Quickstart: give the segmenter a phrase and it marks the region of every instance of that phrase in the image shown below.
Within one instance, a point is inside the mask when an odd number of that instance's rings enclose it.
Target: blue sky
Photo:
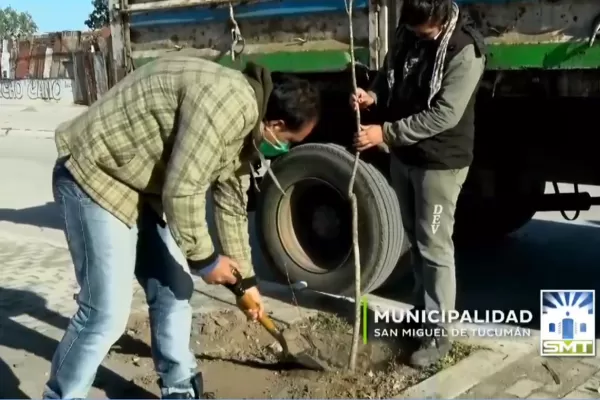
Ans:
[[[9,6],[18,11],[26,11],[30,13],[38,26],[40,33],[45,33],[57,31],[82,30],[88,30],[84,23],[93,9],[92,4],[92,0],[0,0],[0,9]]]

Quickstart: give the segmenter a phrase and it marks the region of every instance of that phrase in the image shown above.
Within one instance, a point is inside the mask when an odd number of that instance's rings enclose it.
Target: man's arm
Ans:
[[[451,60],[445,72],[440,91],[431,108],[403,119],[393,122],[387,122],[383,124],[384,142],[392,146],[405,146],[414,144],[456,126],[462,117],[484,71],[485,61],[484,57],[477,57],[474,45],[468,45]]]
[[[247,194],[250,184],[249,172],[244,164],[243,170],[238,171],[231,177],[224,181],[218,181],[213,187],[213,191],[215,210],[215,220],[218,233],[224,254],[230,257],[239,264],[240,272],[243,278],[249,278],[254,276],[254,269],[252,264],[247,212],[248,197]]]
[[[214,172],[218,167],[224,150],[223,135],[235,132],[241,132],[245,126],[243,109],[248,106],[247,100],[239,95],[237,90],[231,87],[221,87],[216,90],[209,86],[192,85],[186,88],[182,98],[175,141],[167,168],[163,190],[162,199],[168,225],[175,240],[181,248],[191,269],[201,269],[212,264],[218,257],[208,230],[206,219],[206,194],[211,184]]]

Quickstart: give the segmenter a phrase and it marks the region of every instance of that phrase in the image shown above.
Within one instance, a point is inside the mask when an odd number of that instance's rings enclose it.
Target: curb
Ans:
[[[45,139],[53,139],[55,135],[54,130],[50,131],[42,130],[13,129],[14,128],[0,128],[0,137],[4,137],[8,136],[15,137],[23,137]]]
[[[498,341],[492,344],[490,349],[480,350],[450,367],[441,371],[429,378],[403,391],[396,398],[430,398],[453,399],[463,395],[482,381],[529,354],[534,348],[533,344]]]

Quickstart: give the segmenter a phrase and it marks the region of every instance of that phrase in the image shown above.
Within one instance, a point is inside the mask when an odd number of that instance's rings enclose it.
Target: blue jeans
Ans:
[[[130,313],[134,275],[144,289],[149,307],[152,351],[155,367],[160,378],[162,394],[191,392],[191,378],[196,374],[196,360],[189,346],[192,318],[192,311],[189,301],[194,290],[185,259],[170,233],[155,213],[149,209],[143,209],[137,226],[130,228],[96,203],[82,190],[65,167],[60,159],[53,170],[53,187],[54,197],[65,223],[66,236],[80,290],[77,300],[79,308],[71,320],[53,358],[50,376],[44,392],[44,398],[86,398],[98,368],[112,346],[124,332]]]

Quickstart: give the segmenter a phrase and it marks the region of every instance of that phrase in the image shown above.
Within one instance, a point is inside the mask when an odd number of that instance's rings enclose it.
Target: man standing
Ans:
[[[391,149],[391,180],[400,199],[403,224],[412,246],[412,257],[416,281],[416,307],[428,311],[447,311],[455,308],[456,286],[453,235],[455,205],[473,158],[475,95],[485,67],[485,48],[483,39],[461,14],[457,5],[450,0],[404,0],[395,42],[375,80],[370,91],[360,89],[352,98],[352,105],[361,109],[367,109],[373,105],[382,111],[386,122],[381,125],[363,126],[355,141],[357,149],[362,151],[385,142]],[[429,337],[422,341],[420,349],[412,354],[410,362],[413,366],[424,367],[433,364],[447,354],[451,347],[448,337]],[[445,328],[443,323],[430,320],[424,325],[429,328]]]
[[[198,273],[209,284],[222,284],[232,289],[237,280],[231,270],[236,268],[243,278],[241,285],[258,305],[258,310],[246,310],[252,319],[264,313],[251,260],[246,209],[250,162],[257,150],[271,154],[286,152],[290,143],[300,142],[311,132],[317,121],[320,106],[318,92],[306,81],[283,76],[277,78],[253,63],[242,73],[199,58],[174,57],[149,63],[127,76],[82,115],[58,128],[55,136],[59,158],[53,172],[54,198],[60,209],[80,291],[77,300],[79,305],[53,358],[50,377],[44,394],[45,398],[86,398],[97,369],[111,347],[125,330],[132,298],[132,280],[135,276],[145,291],[149,306],[153,356],[163,398],[201,398],[202,376],[196,373],[196,360],[189,347],[192,313],[189,301],[194,291],[190,271]],[[205,199],[210,188],[213,194],[215,219],[223,254],[218,254],[209,235],[205,212]]]

